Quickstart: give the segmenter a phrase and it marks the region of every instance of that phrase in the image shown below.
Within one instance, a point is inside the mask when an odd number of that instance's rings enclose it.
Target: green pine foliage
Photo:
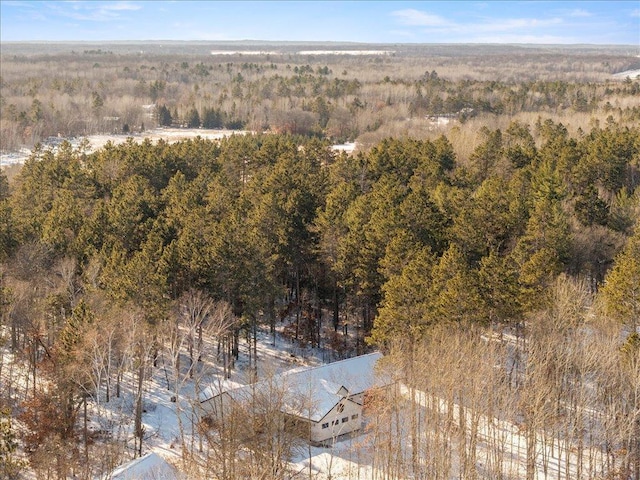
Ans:
[[[632,332],[636,332],[636,328],[640,323],[640,226],[636,226],[635,232],[628,240],[623,250],[616,256],[614,265],[605,278],[605,283],[602,290],[602,294],[608,310],[612,315],[625,322],[631,327]]]
[[[515,121],[504,131],[482,128],[480,143],[461,166],[446,135],[433,140],[387,139],[362,153],[336,156],[321,140],[282,135],[234,136],[217,142],[199,139],[170,144],[166,142],[112,145],[90,155],[67,144],[56,153],[37,149],[10,189],[3,186],[1,204],[3,258],[10,265],[16,252],[37,244],[46,253],[52,266],[58,258],[74,257],[81,277],[90,263],[97,271],[93,284],[116,303],[134,302],[152,322],[162,321],[171,300],[191,288],[205,289],[213,298],[230,302],[236,311],[249,315],[271,310],[286,290],[295,296],[312,287],[325,301],[362,311],[365,336],[400,304],[391,295],[421,252],[429,250],[433,266],[433,285],[415,301],[431,304],[420,323],[515,322],[544,304],[545,294],[558,274],[590,275],[582,266],[612,263],[614,258],[577,258],[573,237],[588,238],[592,228],[610,229],[610,237],[630,232],[637,221],[637,129],[619,128],[614,122],[574,139],[563,125],[542,119],[533,127]],[[633,263],[633,254],[621,255],[606,284],[614,284],[618,270]],[[380,331],[397,331],[384,327],[371,336],[383,344]],[[616,296],[613,287],[604,286],[608,296]]]

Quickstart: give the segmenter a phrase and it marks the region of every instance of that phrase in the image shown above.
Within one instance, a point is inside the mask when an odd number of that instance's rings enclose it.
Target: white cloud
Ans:
[[[556,26],[563,23],[562,18],[557,18],[545,19],[525,18],[503,19],[497,19],[495,20],[489,19],[485,22],[474,24],[460,26],[469,32],[496,32],[526,29],[540,29],[552,26]]]
[[[440,16],[431,14],[413,9],[406,9],[392,12],[392,15],[399,18],[400,23],[411,26],[436,27],[451,25],[447,20]]]
[[[465,23],[452,21],[438,15],[412,9],[391,12],[397,18],[399,23],[411,27],[415,27],[423,33],[441,36],[457,37],[462,41],[489,43],[529,43],[533,42],[542,43],[566,43],[573,40],[564,37],[554,36],[549,33],[547,29],[564,25],[564,21],[561,17],[543,18],[503,18],[487,17],[475,18],[474,21]]]
[[[15,7],[36,8],[38,7],[38,5],[30,2],[24,1],[5,0],[1,3],[5,6]]]
[[[576,9],[569,12],[569,16],[574,17],[591,17],[592,15],[591,13],[583,9]]]
[[[131,11],[140,10],[142,7],[139,5],[128,2],[117,2],[113,3],[102,5],[102,10],[109,11],[109,10],[116,11]]]
[[[102,2],[80,1],[57,3],[46,3],[47,6],[59,15],[82,21],[98,21],[96,22],[108,21],[122,18],[121,13],[141,10],[141,5],[126,1]],[[71,6],[70,10],[64,7]]]
[[[542,28],[550,26],[556,26],[562,24],[563,20],[557,17],[547,19],[527,18],[507,18],[503,19],[485,18],[475,23],[456,23],[448,20],[440,16],[427,13],[412,9],[398,11],[392,12],[392,16],[398,17],[402,25],[441,29],[441,31],[502,31],[526,28]]]

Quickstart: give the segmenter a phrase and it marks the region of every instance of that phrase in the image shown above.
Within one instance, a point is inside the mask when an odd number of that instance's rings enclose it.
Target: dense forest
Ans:
[[[524,471],[528,480],[550,464],[539,442],[566,453],[566,464],[557,466],[557,478],[640,479],[640,168],[640,81],[470,80],[454,73],[445,56],[437,71],[406,63],[421,76],[396,78],[386,65],[407,57],[353,61],[358,78],[331,65],[294,65],[290,57],[270,66],[248,62],[217,64],[126,59],[140,64],[117,68],[118,82],[108,79],[110,52],[74,54],[95,64],[84,79],[27,73],[20,86],[11,79],[21,62],[25,72],[43,63],[16,57],[5,64],[3,49],[2,103],[3,144],[68,128],[69,135],[104,130],[104,116],[117,116],[131,128],[143,122],[137,110],[126,118],[115,101],[133,105],[142,97],[182,123],[191,108],[199,117],[198,126],[217,127],[231,121],[264,132],[221,139],[110,144],[96,152],[64,142],[55,150],[38,145],[18,172],[0,173],[0,377],[0,476],[19,479],[27,469],[40,478],[94,478],[143,449],[144,383],[163,368],[176,397],[186,382],[202,382],[206,363],[230,376],[242,354],[249,357],[250,371],[263,376],[256,349],[258,331],[282,331],[292,343],[325,348],[335,359],[379,348],[409,394],[395,389],[369,407],[374,459],[382,478],[518,478],[500,422],[512,422],[526,440]],[[184,436],[176,442],[191,478],[285,478],[293,476],[285,464],[296,444],[266,428],[249,441],[227,425],[219,431],[200,425],[191,442]],[[405,125],[402,135],[385,136],[393,125],[386,112],[399,117],[457,113],[457,121],[444,133]],[[125,390],[134,394],[119,428],[88,430],[87,415],[118,399]],[[369,129],[371,143],[352,155],[332,151],[330,141],[360,138]],[[75,108],[79,125],[61,122]],[[296,118],[306,119],[305,128],[283,126]],[[138,92],[115,94],[119,81]],[[385,76],[379,81],[365,75],[365,67]],[[84,91],[85,106],[74,103]],[[486,417],[497,421],[481,429]]]

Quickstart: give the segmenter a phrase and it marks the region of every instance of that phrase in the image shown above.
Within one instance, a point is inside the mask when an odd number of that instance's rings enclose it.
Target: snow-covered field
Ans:
[[[295,52],[295,54],[302,55],[350,55],[354,56],[371,55],[391,55],[396,52],[392,50],[302,50]],[[278,55],[286,55],[286,52],[255,50],[212,50],[210,55],[262,55],[264,56],[269,55],[273,56]]]
[[[233,135],[245,135],[253,132],[242,130],[219,130],[164,128],[157,128],[133,135],[117,134],[103,134],[67,139],[74,147],[79,146],[81,141],[85,138],[89,141],[90,152],[100,149],[110,142],[116,145],[126,142],[130,138],[139,143],[147,139],[155,142],[161,139],[171,143],[199,137],[205,139],[219,139]],[[31,153],[30,149],[24,148],[14,152],[0,153],[0,167],[24,163]],[[346,143],[339,145],[333,145],[332,150],[339,152],[351,153],[357,148],[356,143]],[[64,139],[55,138],[43,143],[46,148],[53,148]]]
[[[395,51],[387,50],[305,50],[296,52],[301,55],[350,55],[354,56],[371,55],[391,55],[395,53]]]
[[[332,146],[332,150],[337,152],[341,152],[350,153],[354,152],[356,148],[356,143],[354,142],[347,142],[349,143],[334,145]]]
[[[614,78],[623,79],[627,78],[628,77],[632,79],[634,79],[640,76],[640,69],[635,69],[637,70],[629,70],[617,73],[613,75]]]
[[[78,146],[85,137],[89,143],[90,151],[96,151],[103,147],[109,142],[117,145],[126,141],[130,138],[139,143],[147,139],[155,142],[161,139],[171,143],[198,137],[205,139],[219,139],[233,135],[243,135],[251,132],[240,130],[218,130],[196,129],[158,128],[135,134],[104,134],[68,139],[73,146]],[[0,166],[5,166],[24,163],[31,153],[31,151],[24,148],[17,152],[0,153]],[[43,142],[44,146],[56,146],[49,143]]]

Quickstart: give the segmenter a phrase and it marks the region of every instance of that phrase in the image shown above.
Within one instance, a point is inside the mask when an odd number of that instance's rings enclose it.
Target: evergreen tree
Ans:
[[[399,274],[394,274],[383,286],[383,299],[377,316],[374,321],[374,326],[368,341],[381,347],[386,347],[397,342],[407,345],[412,345],[421,339],[429,326],[438,320],[433,314],[432,280],[433,270],[437,260],[428,247],[423,247],[406,265]]]
[[[605,284],[601,292],[608,310],[613,315],[628,324],[633,332],[637,331],[637,327],[640,323],[640,226],[636,226],[635,232],[628,240],[622,252],[617,256],[613,267],[605,278]]]
[[[535,198],[532,211],[523,235],[518,238],[515,248],[510,254],[511,258],[519,267],[519,280],[522,290],[522,301],[527,310],[539,308],[545,290],[552,285],[554,280],[558,274],[565,270],[569,262],[572,243],[572,238],[568,219],[561,202],[564,196],[561,186],[556,175],[551,172],[546,172],[550,175],[546,178],[539,178],[540,182],[533,194]]]
[[[471,169],[474,173],[474,177],[477,182],[481,183],[490,176],[495,173],[495,169],[503,156],[503,139],[502,132],[498,129],[494,131],[489,130],[487,127],[483,126],[480,131],[483,138],[483,142],[475,148],[474,152],[470,156]]]
[[[197,109],[193,106],[187,113],[186,118],[185,116],[185,121],[187,128],[200,128],[201,124],[200,116]]]
[[[59,340],[60,351],[63,355],[68,356],[73,354],[75,349],[82,340],[88,328],[95,320],[95,316],[90,308],[84,300],[80,300],[80,302],[73,308],[71,316],[67,319],[65,325],[60,333]]]
[[[206,129],[218,129],[223,127],[224,121],[222,113],[219,109],[215,109],[211,107],[206,107],[203,112],[202,119],[202,127]]]
[[[477,272],[470,268],[459,247],[452,243],[432,271],[432,282],[430,287],[429,300],[432,321],[437,322],[449,323],[455,325],[465,327],[475,323],[483,322],[486,318],[481,309],[481,303],[478,288]]]
[[[530,132],[528,125],[524,125],[517,121],[512,121],[505,133],[505,156],[515,168],[522,168],[532,163],[535,159],[537,155],[537,151],[533,137]]]
[[[171,126],[173,121],[172,115],[166,105],[162,105],[158,107],[158,124],[161,126]]]

